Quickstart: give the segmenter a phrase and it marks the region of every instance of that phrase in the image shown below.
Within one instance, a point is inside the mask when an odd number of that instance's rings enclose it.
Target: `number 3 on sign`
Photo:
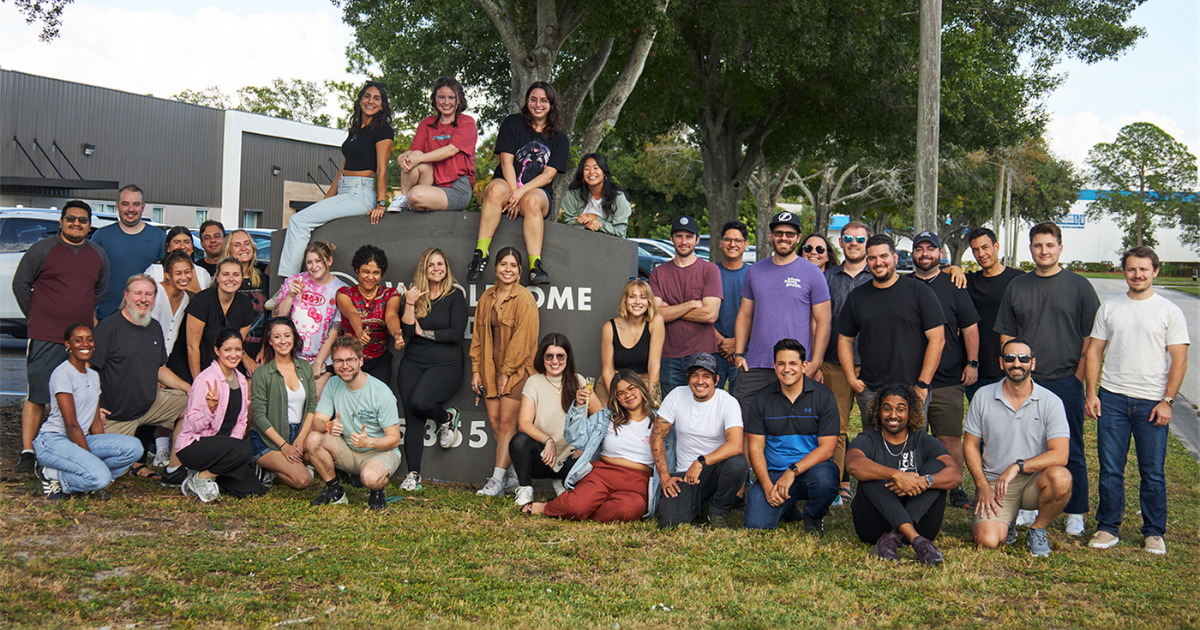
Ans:
[[[486,421],[480,420],[470,422],[470,433],[468,446],[472,448],[482,448],[488,444],[488,437],[485,431]],[[437,441],[437,427],[433,420],[427,420],[425,427],[425,432],[423,442],[425,447],[433,446]],[[450,448],[455,448],[461,445],[464,437],[461,431]],[[402,435],[405,431],[403,426],[401,426]]]

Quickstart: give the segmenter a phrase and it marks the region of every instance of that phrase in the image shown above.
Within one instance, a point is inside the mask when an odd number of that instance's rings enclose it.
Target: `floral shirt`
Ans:
[[[387,332],[385,320],[386,304],[393,297],[400,297],[398,291],[391,287],[380,286],[372,300],[366,301],[356,285],[339,288],[336,293],[349,297],[361,320],[363,329],[370,333],[370,342],[364,346],[364,358],[368,360],[378,358],[386,352]],[[348,326],[347,332],[352,333]]]

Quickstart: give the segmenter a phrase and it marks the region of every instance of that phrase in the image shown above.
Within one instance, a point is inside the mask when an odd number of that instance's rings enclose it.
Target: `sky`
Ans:
[[[47,45],[38,41],[39,27],[27,25],[12,3],[0,1],[0,68],[168,98],[184,89],[198,90],[216,84],[228,95],[247,85],[265,85],[275,78],[310,80],[362,80],[346,72],[345,50],[352,40],[352,30],[341,22],[341,12],[328,0],[209,0],[164,3],[159,0],[77,0],[64,10],[60,37]],[[1122,126],[1139,121],[1154,123],[1188,146],[1193,154],[1200,155],[1200,5],[1194,0],[1150,0],[1134,12],[1132,22],[1147,29],[1147,36],[1121,57],[1089,66],[1068,60],[1057,69],[1068,78],[1044,103],[1050,119],[1046,129],[1052,151],[1082,167],[1090,148],[1099,142],[1112,142]]]

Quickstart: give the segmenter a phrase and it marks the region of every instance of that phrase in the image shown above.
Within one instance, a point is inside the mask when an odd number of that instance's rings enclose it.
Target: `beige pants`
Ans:
[[[139,418],[124,422],[107,421],[104,428],[105,433],[126,435],[133,436],[140,426],[148,425],[162,427],[169,429],[174,428],[176,421],[181,418],[187,407],[188,395],[180,390],[158,388],[154,403],[149,410]]]

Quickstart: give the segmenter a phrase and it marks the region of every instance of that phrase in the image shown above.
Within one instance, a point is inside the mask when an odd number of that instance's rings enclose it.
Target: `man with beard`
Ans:
[[[672,222],[671,239],[675,249],[675,256],[670,262],[660,265],[651,272],[649,281],[657,308],[665,323],[665,334],[660,363],[660,378],[662,395],[666,396],[676,387],[686,386],[685,363],[692,354],[703,353],[713,354],[719,351],[714,324],[718,316],[722,298],[721,274],[715,264],[698,258],[694,253],[699,233],[695,219],[681,215]]]
[[[939,267],[942,253],[940,240],[936,234],[925,230],[914,238],[913,254],[914,276],[932,289],[939,300],[946,322],[944,336],[945,342],[938,367],[931,382],[930,407],[927,415],[929,430],[947,449],[960,472],[963,464],[962,451],[962,425],[964,413],[964,387],[975,382],[978,373],[979,317],[966,290],[955,286],[947,273],[943,273]],[[951,505],[958,508],[971,509],[970,501],[961,487],[955,487],[950,494]]]
[[[68,357],[62,333],[73,323],[95,324],[95,305],[103,298],[109,282],[109,266],[106,251],[87,240],[91,219],[91,207],[84,202],[74,199],[65,204],[60,216],[60,229],[58,235],[45,238],[32,245],[21,257],[13,277],[12,290],[19,307],[27,319],[27,372],[28,394],[22,409],[22,448],[17,467],[20,472],[32,472],[34,464],[33,442],[46,407],[50,402],[49,380],[54,369]]]
[[[89,363],[98,371],[101,383],[100,412],[105,432],[111,434],[134,435],[138,428],[144,426],[162,427],[172,432],[186,409],[190,386],[165,367],[167,354],[160,325],[151,316],[158,285],[148,275],[136,274],[124,283],[124,297],[118,313],[100,322],[94,330],[95,347]],[[180,463],[172,450],[168,472],[174,471],[171,478],[182,482]],[[151,473],[144,464],[135,464],[130,472],[145,477],[160,477],[159,473]]]
[[[814,359],[805,363],[805,377],[821,382],[821,366],[831,327],[831,308],[828,287],[821,270],[795,252],[800,235],[799,217],[787,210],[775,214],[769,225],[773,254],[771,258],[752,265],[745,279],[735,329],[734,363],[739,371],[738,382],[732,393],[742,406],[743,417],[748,413],[751,400],[758,391],[777,380],[774,368],[774,346],[782,338],[796,339],[806,350],[806,355]]]
[[[217,266],[221,259],[226,236],[226,232],[223,225],[219,222],[214,220],[207,220],[200,225],[199,234],[204,256],[196,261],[196,265],[204,269],[215,279]]]
[[[972,533],[977,546],[996,549],[1004,540],[1011,544],[1016,541],[1015,520],[1019,509],[1039,511],[1028,533],[1027,546],[1033,556],[1049,556],[1051,551],[1046,530],[1048,524],[1062,512],[1072,494],[1072,475],[1067,471],[1070,431],[1062,402],[1050,391],[1029,378],[1037,365],[1030,344],[1020,339],[1012,339],[1003,344],[1000,362],[1006,374],[1005,380],[980,389],[969,408],[965,422],[964,457],[977,488]]]
[[[718,353],[716,357],[718,373],[717,387],[732,392],[736,386],[738,370],[732,362],[735,349],[735,327],[744,281],[750,267],[742,259],[748,244],[748,227],[740,221],[729,221],[722,228],[720,247],[722,257],[718,267],[721,279],[723,297],[718,316],[714,324],[718,343]]]
[[[972,384],[965,385],[965,394],[968,402],[973,399],[974,393],[983,386],[1000,381],[1004,376],[999,367],[1000,335],[994,328],[1001,302],[1006,289],[1013,279],[1025,275],[1021,269],[1006,266],[1002,263],[995,233],[985,226],[971,229],[967,236],[973,257],[981,267],[980,271],[967,274],[967,289],[979,318],[979,367],[976,381]]]
[[[839,358],[845,378],[857,395],[860,409],[866,409],[874,390],[891,383],[914,386],[928,408],[930,384],[939,364],[944,343],[944,316],[937,297],[929,287],[914,279],[897,275],[895,249],[892,239],[885,235],[875,235],[867,241],[867,263],[872,275],[872,282],[853,290],[848,297],[838,321],[839,343]],[[857,375],[854,371],[854,341],[858,339],[862,368]]]
[[[111,277],[107,292],[97,307],[97,317],[102,320],[119,311],[123,295],[120,288],[127,279],[146,270],[151,264],[165,257],[165,233],[160,229],[149,225],[141,218],[145,208],[143,191],[137,186],[130,183],[119,190],[116,207],[119,218],[118,222],[97,230],[92,237],[92,242],[105,250],[108,255],[111,268]]]
[[[962,477],[960,469],[943,444],[923,430],[922,402],[909,386],[890,384],[880,389],[870,403],[865,424],[869,427],[852,442],[846,456],[847,470],[859,481],[858,492],[851,505],[855,531],[862,542],[875,545],[873,555],[886,560],[899,561],[897,551],[903,540],[912,545],[920,563],[939,564],[944,556],[933,544],[942,524],[948,488],[958,488]]]

